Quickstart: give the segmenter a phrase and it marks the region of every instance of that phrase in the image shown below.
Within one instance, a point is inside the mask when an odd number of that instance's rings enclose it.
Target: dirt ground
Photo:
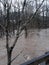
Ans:
[[[39,30],[30,30],[30,31],[28,31],[29,33],[28,33],[28,37],[26,39],[24,34],[18,40],[12,54],[12,59],[17,56],[17,58],[12,62],[12,65],[19,65],[22,64],[22,63],[27,61],[31,59],[32,59],[45,53],[46,51],[49,51],[49,29],[43,29],[39,31]],[[3,39],[0,39],[0,65],[7,65],[6,41],[4,37]],[[9,45],[11,46],[15,38],[13,35],[11,40],[9,42],[10,42]],[[17,56],[19,54],[19,56]],[[24,32],[24,31],[23,31]],[[22,51],[22,52],[21,51]],[[21,52],[21,53],[20,53]]]

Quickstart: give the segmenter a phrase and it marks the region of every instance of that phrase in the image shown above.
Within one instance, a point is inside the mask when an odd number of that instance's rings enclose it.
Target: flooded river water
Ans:
[[[12,55],[12,59],[19,54],[19,55],[12,63],[12,65],[19,65],[24,62],[31,59],[41,55],[48,51],[49,51],[49,29],[45,29],[37,30],[39,29],[35,29],[33,30],[29,30],[28,32],[28,36],[29,37],[25,38],[25,35],[23,35],[19,38],[17,43],[13,51]],[[5,45],[6,45],[4,37],[3,39],[0,39],[0,65],[7,65],[7,56],[6,49]],[[14,39],[14,37],[12,37],[11,41],[10,39],[11,45]],[[23,51],[22,52],[22,53],[19,52]],[[24,31],[23,30],[23,32],[24,32]]]

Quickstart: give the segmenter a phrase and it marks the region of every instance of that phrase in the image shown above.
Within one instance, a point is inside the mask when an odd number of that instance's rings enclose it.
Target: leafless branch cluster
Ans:
[[[17,58],[17,56],[19,56],[20,54],[17,55],[13,60],[11,60],[12,52],[17,42],[19,37],[20,37],[21,35],[20,36],[21,32],[24,30],[25,30],[25,33],[27,37],[27,25],[31,23],[31,20],[33,20],[34,21],[35,17],[37,14],[43,3],[44,3],[44,0],[42,1],[42,3],[39,5],[39,7],[36,9],[36,11],[32,14],[32,11],[31,14],[29,16],[25,15],[25,13],[27,14],[26,9],[27,9],[27,5],[28,5],[28,3],[33,2],[33,1],[29,1],[29,2],[25,0],[24,1],[22,6],[22,9],[20,8],[19,2],[17,3],[17,6],[15,6],[12,2],[12,0],[10,1],[10,3],[7,0],[6,1],[1,1],[2,4],[3,4],[4,7],[5,20],[4,20],[6,22],[6,25],[5,26],[1,24],[0,25],[4,30],[6,34],[6,49],[7,49],[7,58],[8,58],[8,62],[7,65],[11,65],[11,62],[14,61]],[[18,19],[16,19],[17,23],[16,23],[16,30],[17,32],[16,32],[16,38],[15,39],[12,46],[11,47],[9,47],[9,35],[10,35],[9,32],[10,31],[10,26],[11,24],[10,24],[10,11],[12,6],[14,7],[14,10],[15,8],[18,9],[17,16],[18,16]],[[14,21],[12,20],[12,25]],[[14,28],[13,31],[15,30]],[[13,16],[13,18],[15,17]],[[22,53],[22,51],[20,53]],[[32,7],[32,6],[31,6]],[[16,15],[16,14],[15,15]],[[32,15],[31,14],[32,14]],[[14,27],[14,26],[13,26]]]

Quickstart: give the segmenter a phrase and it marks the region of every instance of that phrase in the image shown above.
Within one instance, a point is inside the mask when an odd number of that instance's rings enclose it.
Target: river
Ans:
[[[17,43],[13,51],[12,55],[12,59],[19,54],[19,55],[12,63],[12,65],[16,65],[17,64],[18,65],[31,59],[39,56],[43,54],[48,51],[49,51],[49,28],[47,29],[39,29],[41,30],[38,29],[28,30],[28,36],[26,39],[24,34],[19,38]],[[6,43],[5,38],[1,39],[0,40],[0,65],[7,65],[7,59],[6,46],[5,48]],[[15,37],[11,37],[13,38],[10,40],[11,45],[13,41],[14,41]],[[24,33],[24,32],[25,31],[21,32]],[[19,52],[23,51],[22,52],[22,53]]]

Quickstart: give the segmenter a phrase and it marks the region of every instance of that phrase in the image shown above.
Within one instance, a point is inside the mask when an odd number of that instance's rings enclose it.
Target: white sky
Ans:
[[[16,5],[17,3],[17,1],[19,1],[19,3],[23,2],[24,0],[12,0],[13,5],[14,5],[18,6]],[[49,6],[49,0],[47,0],[48,1],[47,3]],[[2,8],[3,10],[3,6],[0,2]],[[41,4],[42,1],[44,0],[40,0],[40,1]],[[44,4],[47,4],[45,3],[46,1],[46,0],[45,0]],[[36,0],[38,1],[39,1],[39,0]],[[30,0],[28,0],[28,1],[29,1]],[[35,0],[33,0],[33,1],[34,1]],[[21,4],[20,5],[21,7]],[[34,6],[35,6],[35,5],[34,4]],[[13,9],[13,8],[12,7],[12,9]]]

